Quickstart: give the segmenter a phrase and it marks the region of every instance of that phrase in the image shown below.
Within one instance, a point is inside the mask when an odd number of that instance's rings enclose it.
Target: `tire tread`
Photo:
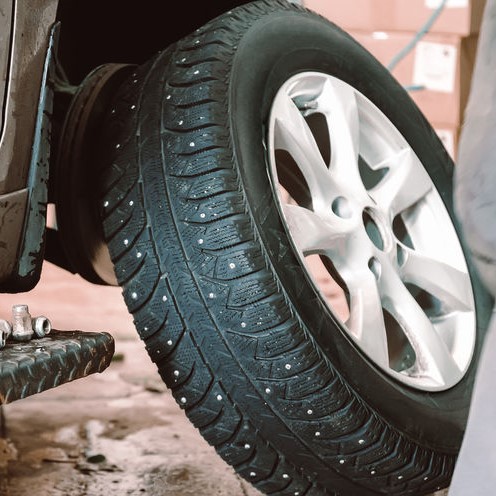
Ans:
[[[446,483],[446,475],[454,463],[453,456],[440,456],[413,444],[376,415],[347,385],[310,338],[291,306],[263,248],[244,196],[241,180],[234,166],[225,93],[234,51],[253,22],[281,8],[308,14],[308,10],[281,0],[264,0],[248,4],[216,19],[158,55],[127,82],[116,100],[115,111],[109,118],[109,166],[104,179],[102,220],[127,306],[150,355],[177,402],[204,437],[239,474],[266,494],[311,496],[336,494],[326,486],[337,476],[359,483],[363,494],[422,494]],[[315,478],[311,479],[275,445],[292,450],[296,439],[305,450],[308,466],[315,467]],[[270,440],[259,428],[265,422],[277,424]],[[124,130],[127,136],[116,150],[114,136],[122,136]],[[160,129],[155,125],[156,108],[161,109]],[[260,418],[255,419],[249,404],[257,405]],[[138,111],[132,112],[128,103],[135,101]],[[207,350],[216,349],[214,360]]]

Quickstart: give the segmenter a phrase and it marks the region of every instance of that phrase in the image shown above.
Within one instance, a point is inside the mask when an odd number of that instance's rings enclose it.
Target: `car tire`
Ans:
[[[101,140],[101,211],[105,236],[128,309],[150,355],[177,402],[201,434],[234,469],[263,493],[286,495],[425,495],[448,485],[463,435],[478,356],[492,306],[468,259],[451,204],[453,163],[429,124],[401,86],[375,58],[339,27],[303,7],[282,0],[263,0],[227,12],[160,53],[136,71],[121,88],[109,110]]]

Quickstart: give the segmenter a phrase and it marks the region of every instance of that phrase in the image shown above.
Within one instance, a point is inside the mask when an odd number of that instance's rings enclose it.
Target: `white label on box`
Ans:
[[[381,31],[374,31],[372,34],[372,38],[378,40],[387,40],[391,37],[390,36],[387,32]]]
[[[429,90],[447,93],[453,93],[455,86],[457,55],[457,48],[453,45],[429,42],[419,42],[416,47],[415,54],[413,84],[417,85]]]
[[[451,157],[454,158],[455,149],[454,132],[448,129],[434,129],[446,149]]]
[[[445,7],[450,8],[464,8],[468,7],[469,0],[448,0],[446,4],[445,3]],[[441,4],[442,0],[425,0],[425,3],[426,7],[430,9],[434,9],[438,8]]]

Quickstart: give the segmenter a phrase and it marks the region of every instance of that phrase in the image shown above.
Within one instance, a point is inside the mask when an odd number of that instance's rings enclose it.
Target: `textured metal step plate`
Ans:
[[[34,339],[28,343],[10,342],[0,352],[0,404],[6,404],[55,387],[68,382],[105,370],[111,362],[115,347],[114,340],[110,334],[78,331],[52,331],[48,336],[41,339]]]

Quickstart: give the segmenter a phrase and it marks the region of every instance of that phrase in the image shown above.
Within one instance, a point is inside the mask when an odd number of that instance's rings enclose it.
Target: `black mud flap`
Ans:
[[[0,350],[0,404],[6,404],[55,387],[68,382],[105,370],[111,362],[115,348],[114,340],[110,334],[104,333],[73,331],[52,331],[48,336],[24,343],[8,341],[6,346]]]

